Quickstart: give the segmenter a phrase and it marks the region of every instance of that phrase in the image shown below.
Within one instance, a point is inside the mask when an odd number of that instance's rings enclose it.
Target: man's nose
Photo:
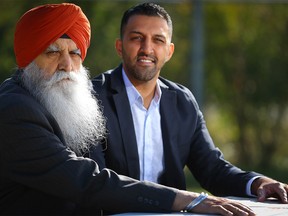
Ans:
[[[151,40],[144,40],[143,42],[142,40],[141,47],[141,52],[144,52],[146,54],[150,54],[154,52],[154,49],[153,44]]]
[[[59,60],[58,69],[62,71],[69,72],[71,72],[73,69],[72,64],[72,60],[69,54],[62,54]]]

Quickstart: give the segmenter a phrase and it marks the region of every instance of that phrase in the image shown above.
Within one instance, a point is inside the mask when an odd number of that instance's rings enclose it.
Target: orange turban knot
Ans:
[[[87,50],[90,44],[90,23],[80,7],[69,3],[63,3],[61,4],[50,4],[39,6],[28,11],[21,17],[16,26],[14,42],[14,50],[18,67],[22,68],[28,65],[51,44],[54,42],[64,34],[68,35],[76,44],[81,51],[81,57],[83,61],[86,56]]]

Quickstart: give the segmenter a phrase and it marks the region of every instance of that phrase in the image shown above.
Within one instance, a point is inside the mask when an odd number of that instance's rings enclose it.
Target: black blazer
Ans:
[[[160,104],[161,122],[164,151],[165,171],[160,179],[160,183],[168,186],[172,186],[181,189],[186,189],[185,177],[183,170],[186,164],[196,179],[198,180],[202,187],[216,195],[225,195],[246,196],[246,183],[253,177],[260,174],[252,172],[245,172],[236,167],[224,160],[221,151],[215,147],[207,129],[203,116],[194,97],[189,89],[183,86],[160,77],[160,86],[162,91],[162,95]],[[122,64],[115,69],[105,72],[92,80],[96,95],[104,109],[104,113],[107,118],[108,139],[103,152],[107,167],[119,173],[139,179],[140,174],[137,145],[130,106],[124,83],[122,76]]]
[[[21,215],[29,214],[44,215],[62,214],[67,215],[73,214],[80,215],[84,214],[99,215],[101,209],[117,212],[139,211],[150,212],[165,212],[170,211],[176,194],[175,190],[149,183],[143,183],[124,176],[118,175],[109,169],[104,169],[100,172],[96,163],[92,159],[77,156],[67,148],[59,126],[51,114],[19,84],[20,76],[16,76],[4,82],[0,87],[0,215],[16,214]]]

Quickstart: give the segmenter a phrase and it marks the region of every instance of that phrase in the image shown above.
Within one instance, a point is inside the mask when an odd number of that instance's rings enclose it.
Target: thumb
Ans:
[[[266,190],[265,192],[264,188],[260,187],[259,189],[258,187],[257,194],[258,201],[262,202],[266,200]]]

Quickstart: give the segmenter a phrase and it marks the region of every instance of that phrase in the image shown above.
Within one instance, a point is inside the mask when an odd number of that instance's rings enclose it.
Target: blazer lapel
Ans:
[[[177,112],[177,96],[175,91],[169,90],[167,86],[161,82],[161,87],[162,93],[160,106],[161,120],[161,124],[163,141],[164,155],[165,155],[164,160],[164,166],[165,171],[160,178],[160,183],[170,186],[174,186],[176,185],[180,188],[185,189],[185,182],[179,182],[182,178],[183,173],[181,163],[176,155],[179,155],[177,144],[177,136],[178,136],[176,127],[182,127],[179,125],[177,125],[177,119],[175,115]]]
[[[132,178],[139,179],[140,177],[139,159],[136,138],[133,121],[132,114],[130,110],[130,106],[128,97],[126,91],[125,85],[123,84],[122,71],[122,65],[121,65],[112,72],[111,79],[111,88],[115,90],[115,94],[113,95],[113,99],[115,104],[116,110],[119,120],[120,128],[122,136],[127,162],[129,174]]]

